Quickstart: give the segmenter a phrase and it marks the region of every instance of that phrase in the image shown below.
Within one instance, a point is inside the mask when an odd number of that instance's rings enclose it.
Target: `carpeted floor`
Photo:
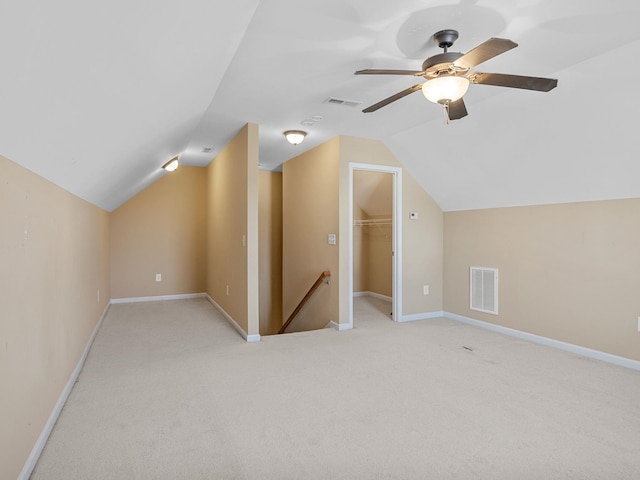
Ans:
[[[331,329],[263,338],[258,344],[247,344],[205,299],[112,305],[75,386],[33,474],[32,479],[450,479],[638,479],[640,474],[640,372],[610,365],[443,319],[397,324],[388,319],[389,305],[378,300],[355,298],[355,329],[341,333]]]

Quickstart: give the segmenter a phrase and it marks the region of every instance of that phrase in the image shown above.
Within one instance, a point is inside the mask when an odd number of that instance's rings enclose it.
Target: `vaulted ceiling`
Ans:
[[[393,210],[393,175],[388,173],[362,170],[353,170],[353,203],[365,213],[368,217],[377,217],[384,216],[391,217]]]
[[[290,158],[339,134],[381,139],[444,210],[452,210],[632,197],[640,197],[640,169],[636,113],[640,108],[635,61],[640,57],[640,4],[635,0],[516,0],[508,3],[502,0],[326,0],[311,3],[298,0],[170,1],[115,0],[101,3],[72,0],[52,2],[6,0],[0,3],[0,153],[77,195],[110,211],[165,174],[159,167],[177,153],[185,165],[206,166],[247,121],[260,125],[260,162],[263,169],[276,169]],[[470,115],[446,126],[441,108],[416,93],[368,115],[361,109],[416,83],[415,77],[353,76],[354,71],[367,68],[418,69],[425,58],[440,52],[430,35],[444,28],[456,28],[461,34],[451,51],[466,52],[490,37],[510,38],[520,46],[485,63],[476,70],[558,78],[559,86],[549,94],[473,84],[464,98]],[[293,147],[285,142],[282,131],[302,128],[310,133],[303,144]],[[357,106],[335,105],[328,98],[353,101]]]

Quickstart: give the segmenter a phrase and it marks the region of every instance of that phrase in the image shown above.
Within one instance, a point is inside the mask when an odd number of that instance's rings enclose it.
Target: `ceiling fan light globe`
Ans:
[[[463,76],[448,75],[439,77],[429,80],[422,85],[423,94],[426,99],[434,103],[453,102],[463,97],[469,86],[469,80]]]

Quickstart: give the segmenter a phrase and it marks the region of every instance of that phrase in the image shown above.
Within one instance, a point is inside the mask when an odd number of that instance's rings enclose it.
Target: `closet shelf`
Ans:
[[[378,218],[376,219],[354,220],[354,226],[359,227],[370,226],[374,226],[384,234],[385,238],[389,238],[387,232],[381,226],[388,226],[392,225],[392,218]]]
[[[385,225],[392,225],[392,219],[390,218],[380,218],[378,219],[356,220],[354,220],[354,226],[367,226],[374,225],[378,226]]]

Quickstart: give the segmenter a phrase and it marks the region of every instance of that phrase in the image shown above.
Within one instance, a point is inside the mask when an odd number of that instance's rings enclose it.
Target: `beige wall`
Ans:
[[[354,226],[353,233],[354,246],[353,251],[353,287],[354,293],[361,292],[370,292],[390,297],[392,296],[392,225],[364,225],[362,226]],[[361,209],[354,205],[354,219],[370,220],[380,218],[379,216],[370,217]],[[384,216],[385,219],[391,218],[391,214]]]
[[[407,171],[403,170],[403,186],[402,203],[403,207],[402,232],[402,281],[403,315],[410,315],[441,311],[443,303],[443,213],[438,206]],[[349,224],[349,162],[358,163],[402,167],[385,145],[379,141],[343,136],[340,140],[340,227],[342,232],[348,232]],[[340,278],[344,280],[344,288],[340,288],[340,323],[346,323],[349,317],[348,298],[351,293],[348,288],[348,246],[346,242],[340,246],[340,264]],[[409,220],[409,212],[418,212],[419,220]],[[430,295],[423,295],[423,285],[430,285]]]
[[[111,277],[111,291],[113,298],[123,298],[198,293],[204,292],[206,287],[206,168],[182,166],[175,171],[169,173],[111,213],[110,223]],[[162,274],[162,282],[155,282],[156,273]]]
[[[114,298],[125,298],[207,292],[216,303],[225,310],[248,335],[259,334],[258,289],[259,284],[258,265],[258,126],[250,124],[244,127],[237,136],[212,162],[208,168],[182,166],[174,172],[168,174],[120,207],[111,214],[111,258],[112,294]],[[162,282],[155,282],[156,273],[162,274]]]
[[[375,293],[388,297],[392,297],[392,246],[393,230],[391,225],[367,226],[367,238],[369,254],[368,255],[368,268],[369,280],[368,278],[369,291]],[[375,216],[370,219],[380,218]],[[383,217],[390,218],[390,215]]]
[[[0,156],[0,314],[0,377],[2,381],[2,393],[0,397],[0,453],[0,478],[12,479],[18,476],[56,403],[78,362],[110,299],[109,262],[109,228],[108,213],[76,197],[18,165]]]
[[[332,270],[331,286],[315,296],[308,316],[316,318],[316,328],[330,320],[348,323],[349,315],[349,248],[347,240],[349,228],[349,162],[397,167],[402,167],[382,142],[351,137],[338,137],[310,150],[284,164],[283,175],[283,312],[286,319],[323,269]],[[403,295],[403,316],[442,311],[443,285],[443,212],[408,172],[403,172],[403,271],[402,275]],[[337,247],[327,245],[328,233],[337,233]],[[408,220],[410,210],[419,213],[419,220]],[[423,285],[430,285],[430,295],[423,295]]]
[[[354,248],[353,253],[353,292],[370,292],[391,297],[393,292],[392,283],[393,259],[392,255],[393,247],[393,229],[391,224],[382,220],[391,220],[393,216],[393,175],[389,173],[359,170],[355,170],[353,174],[353,199],[354,219],[373,220],[381,220],[380,223],[354,226],[353,233]]]
[[[311,300],[286,331],[294,331],[321,328],[331,321],[338,321],[338,246],[328,245],[328,234],[336,233],[338,245],[340,240],[338,224],[339,139],[335,138],[288,161],[283,166],[283,308],[284,320],[288,317],[322,272],[328,269],[332,274],[329,286],[321,285]]]
[[[369,252],[368,227],[354,227],[353,232],[353,288],[354,292],[369,292],[369,263],[370,257]],[[368,220],[366,212],[354,204],[354,220]]]
[[[445,213],[445,309],[450,312],[640,361],[640,335],[637,328],[637,319],[640,313],[640,199],[456,212]],[[469,310],[469,266],[495,267],[499,269],[499,316]]]
[[[258,125],[247,124],[211,163],[207,170],[207,292],[212,299],[229,314],[248,335],[259,335],[259,305],[258,227]]]
[[[260,335],[269,335],[276,334],[282,324],[282,173],[277,172],[259,171],[259,188],[259,287]]]

